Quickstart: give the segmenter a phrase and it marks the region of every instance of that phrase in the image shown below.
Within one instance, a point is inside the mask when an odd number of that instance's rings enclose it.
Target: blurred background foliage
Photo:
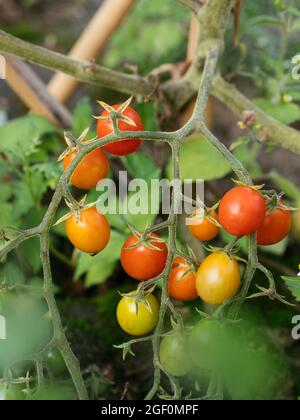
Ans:
[[[51,235],[51,254],[57,297],[70,340],[83,365],[85,377],[94,398],[118,398],[122,397],[124,382],[129,381],[128,398],[142,398],[151,381],[151,367],[150,348],[142,345],[136,351],[137,358],[131,358],[124,365],[119,352],[111,347],[127,339],[116,325],[115,311],[119,296],[117,292],[131,290],[136,284],[121,271],[119,260],[120,249],[129,232],[127,222],[141,230],[156,220],[160,215],[129,215],[126,220],[117,215],[108,217],[113,230],[109,246],[101,253],[94,257],[74,251],[66,238],[63,224],[54,228]],[[226,52],[221,63],[223,73],[228,80],[235,83],[264,110],[282,122],[299,127],[300,113],[300,83],[291,78],[291,59],[297,52],[300,29],[300,12],[296,1],[268,0],[262,2],[244,2],[237,39],[234,45],[232,27],[227,32]],[[56,159],[64,148],[62,131],[41,117],[29,115],[11,91],[0,81],[1,116],[0,139],[0,227],[10,226],[19,229],[31,227],[41,220],[62,170]],[[189,17],[184,8],[172,0],[138,0],[136,5],[114,36],[99,62],[104,65],[124,71],[124,64],[131,63],[144,75],[165,62],[175,63],[185,60],[189,23]],[[64,52],[68,51],[99,5],[99,1],[91,0],[7,0],[0,4],[0,22],[3,29],[22,38]],[[245,165],[257,183],[264,183],[286,193],[286,202],[298,208],[300,201],[300,190],[298,157],[261,146],[255,135],[246,133],[237,128],[237,121],[232,116],[228,119],[221,106],[215,101],[213,111],[214,129]],[[299,369],[299,344],[291,339],[291,319],[299,310],[300,305],[293,309],[265,300],[257,300],[245,305],[243,316],[259,327],[272,349],[269,360],[277,360],[267,370],[270,377],[277,377],[274,369],[282,374],[279,380],[272,384],[266,397],[295,399],[300,394]],[[217,201],[229,185],[232,175],[227,164],[205,139],[191,139],[183,146],[181,158],[182,177],[195,180],[203,178],[206,182],[206,198],[209,205]],[[291,297],[289,289],[300,303],[299,285],[288,278],[295,273],[299,262],[300,212],[294,214],[294,227],[290,240],[260,250],[262,261],[274,271],[279,291]],[[0,268],[0,283],[7,285],[18,283],[40,285],[42,276],[38,241],[32,240],[17,249]],[[126,169],[130,176],[144,178],[148,183],[153,178],[171,177],[167,151],[163,150],[165,166],[158,156],[162,153],[145,144],[138,154],[120,159],[113,159],[111,175],[115,179],[120,169]],[[91,116],[99,112],[95,101],[100,98],[114,103],[124,98],[108,90],[82,85],[69,104],[73,114],[73,132],[78,135],[86,126],[96,126]],[[56,372],[59,361],[49,363],[49,395],[73,398],[74,392],[64,371]],[[236,374],[232,373],[229,389],[233,398],[261,398],[266,395],[257,388],[250,390],[240,382],[236,383]],[[156,129],[158,125],[153,105],[136,104],[147,129]],[[23,388],[34,388],[36,380],[34,376],[14,386],[12,391],[0,384],[0,395],[14,393],[31,396]],[[195,303],[187,305],[178,304],[178,308],[189,322],[200,316],[195,313]],[[188,378],[186,386],[196,393],[204,379]],[[23,304],[17,301],[12,305],[19,309],[14,316],[22,318],[22,311],[33,304],[23,299]],[[263,370],[268,360],[252,357],[249,366],[259,360],[256,371]],[[27,370],[33,373],[32,367],[21,366],[15,376],[25,376]],[[181,228],[180,241],[189,243],[185,230]],[[39,74],[47,81],[50,76],[50,72],[38,69]],[[87,196],[89,201],[96,200],[100,194],[94,191]],[[228,236],[224,234],[215,242],[219,245],[229,240]],[[43,306],[38,305],[32,317],[40,316]],[[264,280],[258,273],[253,284],[263,284]],[[247,245],[241,240],[241,254],[247,253]],[[10,309],[3,302],[0,312]],[[62,207],[57,218],[67,211]],[[12,229],[7,235],[12,238],[15,234]],[[286,275],[286,284],[280,277]],[[13,295],[10,299],[22,299]],[[59,379],[53,384],[53,376]],[[1,234],[0,242],[6,239]]]

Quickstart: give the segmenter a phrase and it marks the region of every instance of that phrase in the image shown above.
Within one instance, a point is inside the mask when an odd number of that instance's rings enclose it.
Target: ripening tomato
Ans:
[[[259,228],[257,232],[257,243],[260,245],[272,245],[278,243],[286,237],[290,231],[292,226],[292,216],[290,211],[278,208],[271,212],[272,213],[267,213],[264,219],[263,223]]]
[[[187,346],[189,354],[188,355],[194,364],[202,369],[210,369],[216,366],[216,362],[220,360],[221,352],[224,350],[222,345],[224,341],[222,335],[222,326],[219,321],[211,319],[202,319],[194,325],[188,336],[188,344]]]
[[[235,187],[226,193],[222,199],[218,211],[220,223],[226,231],[235,236],[240,237],[249,235],[255,232],[263,222],[267,210],[264,197],[261,193],[249,187]]]
[[[197,209],[192,218],[193,224],[189,224],[189,229],[192,235],[196,238],[202,241],[209,241],[213,239],[218,235],[219,231],[219,227],[209,220],[208,217],[203,217],[204,209]],[[215,211],[209,216],[217,221],[218,221],[218,216]]]
[[[141,139],[130,139],[128,140],[124,139],[116,142],[111,143],[104,146],[107,151],[114,155],[120,156],[124,156],[132,153],[136,151],[139,147],[141,143]],[[131,107],[127,107],[123,113],[127,117],[128,117],[135,122],[136,126],[131,125],[124,121],[118,121],[118,126],[121,131],[143,131],[144,127],[141,119],[138,113]],[[98,120],[97,127],[97,132],[99,138],[105,137],[113,132],[113,122],[110,120]],[[100,115],[103,117],[109,117],[109,112],[106,110]],[[117,110],[122,105],[117,104],[111,107]]]
[[[184,258],[178,256],[173,262],[171,271],[169,279],[169,295],[174,299],[184,301],[190,301],[194,300],[198,296],[196,288],[196,274],[191,268]]]
[[[165,371],[171,375],[177,377],[181,377],[186,375],[190,371],[191,367],[191,363],[189,357],[187,357],[187,348],[186,337],[178,332],[175,332],[171,334],[164,337],[161,342],[159,352],[160,362]]]
[[[199,268],[196,279],[196,286],[198,294],[205,303],[212,305],[220,305],[230,298],[234,297],[237,293],[241,284],[241,278],[239,265],[236,260],[231,258],[224,252],[214,252],[204,259]]]
[[[95,207],[82,210],[77,221],[77,215],[73,214],[66,220],[66,227],[67,235],[71,243],[77,248],[83,252],[91,254],[95,254],[98,253],[106,247],[110,239],[110,226],[105,216],[99,213]]]
[[[120,301],[117,308],[117,319],[120,326],[124,331],[131,335],[136,336],[144,335],[150,333],[155,327],[157,325],[159,313],[159,305],[157,299],[151,294],[147,295],[145,298],[146,301],[137,302],[135,297],[130,297],[130,295],[135,295],[137,291],[133,291],[128,296],[124,296]]]
[[[161,274],[165,267],[168,254],[168,249],[164,242],[159,242],[154,239],[160,239],[158,235],[153,233],[147,238],[145,243],[139,243],[139,239],[135,235],[130,236],[124,244],[121,253],[121,263],[123,268],[127,274],[137,280],[142,281],[148,280]],[[159,248],[154,250],[153,246]]]
[[[86,156],[79,164],[73,173],[70,180],[71,183],[78,188],[86,190],[95,188],[97,186],[98,182],[107,177],[109,172],[109,161],[106,155],[101,148],[97,148]],[[69,166],[76,156],[77,152],[74,151],[68,154],[64,159],[64,169],[66,170]]]

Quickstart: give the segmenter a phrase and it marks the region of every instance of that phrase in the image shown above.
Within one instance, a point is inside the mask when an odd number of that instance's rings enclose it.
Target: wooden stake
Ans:
[[[54,99],[48,92],[46,86],[29,65],[19,59],[8,56],[5,56],[6,62],[6,81],[9,85],[29,109],[36,114],[45,116],[47,118],[56,125],[68,128],[72,126],[72,119],[71,115],[65,107]]]
[[[105,0],[70,52],[69,56],[73,58],[85,60],[92,60],[99,56],[105,46],[113,33],[125,17],[127,13],[134,4],[136,0]],[[48,91],[57,99],[63,103],[67,101],[74,91],[78,83],[74,78],[61,73],[57,73],[50,82],[48,86]]]

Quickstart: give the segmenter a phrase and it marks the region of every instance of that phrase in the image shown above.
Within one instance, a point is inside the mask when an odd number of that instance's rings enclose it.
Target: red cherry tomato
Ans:
[[[83,252],[93,254],[98,253],[106,247],[110,238],[110,226],[105,216],[99,213],[96,208],[88,208],[83,210],[82,210],[79,219],[75,214],[70,216],[66,221],[66,227],[67,235],[71,243],[77,248]]]
[[[75,170],[70,180],[72,184],[78,188],[87,190],[92,189],[96,187],[98,182],[103,179],[107,177],[109,172],[109,161],[107,157],[101,148],[97,148],[86,156],[79,164]],[[64,169],[66,170],[74,159],[77,153],[78,152],[72,152],[64,158]]]
[[[257,243],[260,245],[272,245],[278,243],[286,237],[290,231],[292,226],[292,216],[290,211],[279,208],[270,213],[267,213],[264,219],[263,223],[260,227],[257,232]]]
[[[220,203],[218,214],[219,214],[219,221],[223,228],[232,235],[239,237],[246,236],[251,234],[258,230],[258,229],[263,222],[266,212],[266,207],[265,200],[261,193],[249,187],[235,187],[225,194]]]
[[[152,241],[148,239],[148,245],[144,244],[138,244],[139,240],[135,235],[130,236],[124,244],[121,253],[121,264],[126,273],[135,279],[141,281],[148,280],[157,276],[164,270],[168,254],[168,250],[165,243],[155,241],[159,236],[155,234],[151,234]],[[151,245],[155,246],[158,250],[151,248]]]
[[[124,139],[104,146],[107,151],[114,155],[120,156],[124,156],[132,153],[136,151],[139,147],[141,143],[141,139],[132,139],[128,140]],[[121,131],[143,131],[144,127],[141,119],[138,113],[132,108],[128,106],[122,114],[128,117],[135,122],[136,126],[131,125],[123,121],[118,121],[118,126]],[[99,138],[105,137],[113,132],[113,122],[110,120],[98,120],[97,127],[97,132]],[[105,110],[101,115],[103,117],[109,117],[109,112]],[[112,107],[116,110],[122,105],[117,104]]]
[[[196,287],[196,272],[192,271],[188,263],[181,257],[177,257],[173,262],[169,280],[169,295],[174,299],[182,301],[191,301],[197,298],[198,295]]]

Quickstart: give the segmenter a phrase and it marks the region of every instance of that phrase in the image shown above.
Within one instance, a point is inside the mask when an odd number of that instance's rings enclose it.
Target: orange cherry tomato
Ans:
[[[291,229],[292,225],[292,216],[290,211],[279,208],[270,213],[267,213],[264,219],[263,223],[260,227],[257,232],[257,243],[260,245],[272,245],[277,243],[284,239],[289,233]]]
[[[174,299],[182,301],[191,301],[195,299],[198,295],[196,287],[196,274],[191,268],[184,258],[178,256],[173,262],[171,271],[169,279],[169,295]]]
[[[121,263],[123,268],[127,274],[137,280],[142,281],[148,280],[157,276],[164,270],[168,254],[168,250],[165,243],[155,241],[155,239],[160,237],[156,234],[153,233],[149,236],[154,239],[152,240],[147,239],[149,245],[143,243],[139,244],[139,240],[135,235],[130,236],[124,244],[121,253]],[[154,245],[157,249],[152,249],[150,245]]]
[[[114,155],[120,156],[124,156],[132,153],[136,151],[139,147],[141,143],[140,139],[124,139],[119,141],[108,144],[104,146],[107,151]],[[123,121],[118,121],[118,126],[121,131],[143,131],[144,127],[141,119],[138,113],[131,107],[127,107],[123,113],[127,117],[128,117],[135,122],[136,126],[131,125]],[[111,119],[107,120],[98,120],[97,127],[97,132],[99,138],[105,137],[113,132],[113,123]],[[109,117],[109,113],[106,109],[101,115],[103,117]],[[111,107],[116,110],[122,105],[117,104]]]
[[[104,179],[108,176],[109,170],[109,161],[106,155],[101,148],[97,148],[87,155],[79,164],[72,175],[70,182],[78,188],[87,190],[95,188],[100,180]],[[78,152],[73,151],[64,158],[64,169],[66,170],[74,159],[77,153]]]
[[[213,239],[217,236],[219,232],[219,228],[206,217],[202,217],[204,210],[202,209],[197,209],[192,218],[193,224],[188,226],[191,233],[194,237],[202,241],[209,241]],[[210,217],[217,221],[218,221],[218,216],[215,211],[211,213]]]
[[[106,247],[110,239],[110,227],[106,217],[98,212],[96,208],[88,208],[82,210],[78,220],[75,214],[70,216],[66,221],[66,227],[67,235],[71,243],[77,248],[83,252],[91,254],[95,254],[98,253]]]
[[[239,265],[235,259],[231,259],[225,252],[214,252],[204,259],[200,266],[196,276],[196,288],[201,299],[206,303],[212,305],[220,305],[230,298],[234,297],[237,293],[241,284],[241,278]]]

